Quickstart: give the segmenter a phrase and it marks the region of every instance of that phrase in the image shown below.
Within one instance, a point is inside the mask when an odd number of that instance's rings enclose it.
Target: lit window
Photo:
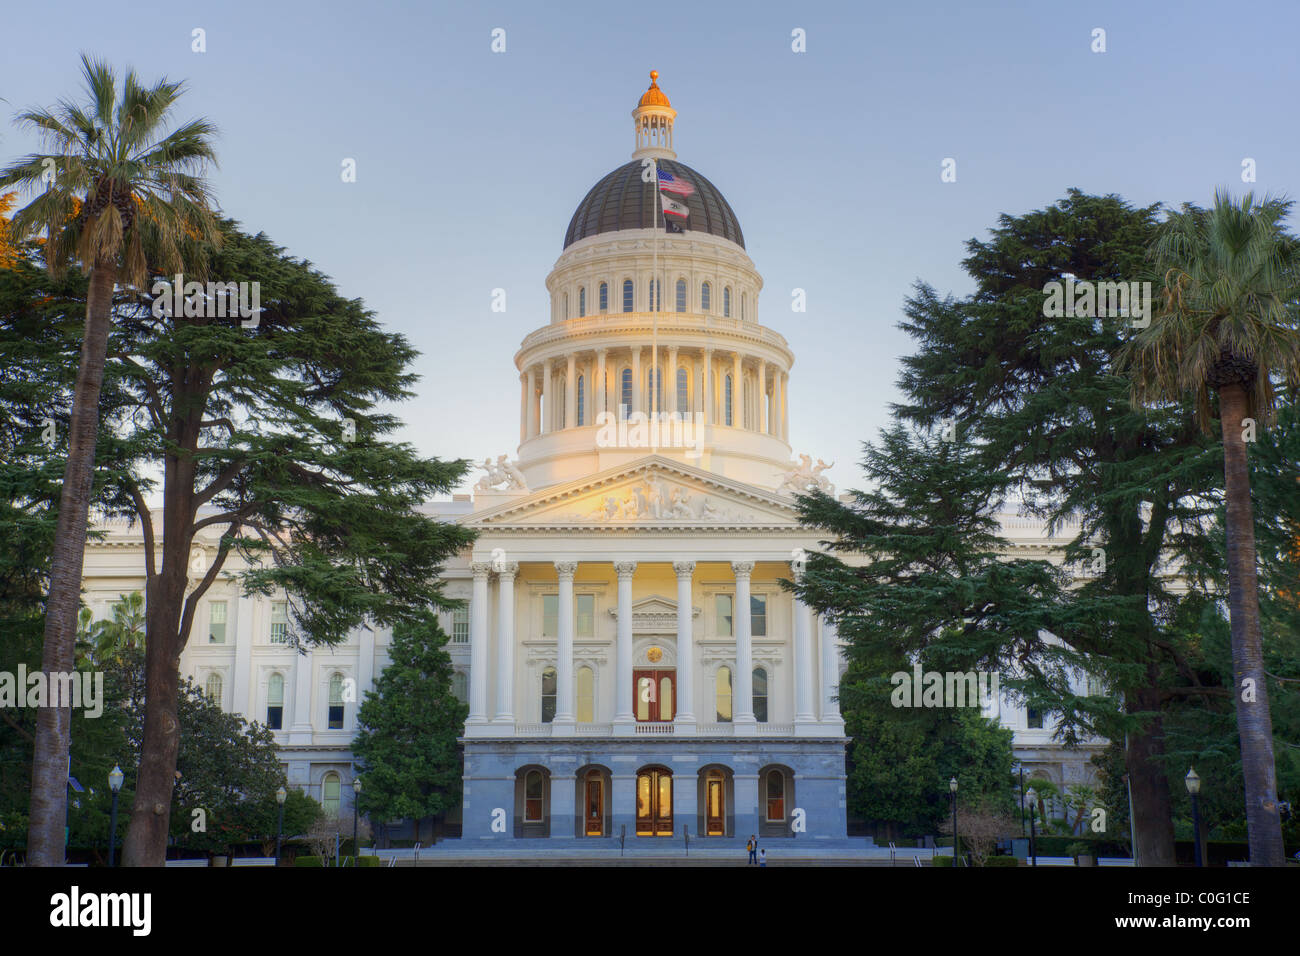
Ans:
[[[224,644],[226,639],[227,605],[226,601],[214,601],[209,603],[209,644]]]
[[[270,675],[268,683],[267,706],[267,717],[266,722],[269,729],[276,730],[281,729],[282,723],[284,696],[284,677],[277,672]]]
[[[678,368],[676,377],[677,399],[677,408],[679,412],[685,414],[688,410],[688,398],[689,374],[686,368]]]
[[[542,772],[533,769],[526,774],[524,787],[525,795],[525,808],[524,823],[540,823],[543,819],[543,796],[544,784]]]
[[[223,691],[223,680],[221,675],[217,673],[212,673],[207,677],[205,688],[206,696],[219,705],[222,703]]]
[[[730,722],[732,718],[732,697],[731,674],[730,668],[726,666],[721,666],[716,673],[716,687],[715,691],[717,722]]]
[[[548,667],[543,670],[541,681],[541,722],[548,723],[553,722],[556,712],[557,690],[557,673],[555,668]]]
[[[469,608],[460,606],[452,611],[452,643],[469,643]]]
[[[584,425],[585,421],[585,376],[580,374],[577,378],[576,389],[576,418],[575,425],[580,426]]]
[[[591,594],[578,594],[575,598],[576,636],[582,638],[595,638],[595,596]]]
[[[727,374],[724,379],[724,395],[725,417],[725,424],[729,426],[733,425],[733,380],[731,375]]]
[[[623,307],[622,311],[626,313],[634,312],[634,296],[632,280],[628,279],[623,282]]]
[[[590,723],[594,721],[594,673],[590,667],[583,666],[578,668],[576,675],[576,721],[583,723]]]
[[[653,399],[651,404],[653,410],[663,412],[662,375],[652,369],[647,371],[647,395],[653,395]]]
[[[711,287],[709,282],[703,282],[701,289],[701,310],[705,312],[709,311],[711,304]]]
[[[331,818],[338,817],[340,809],[340,777],[334,773],[329,773],[322,780],[322,806],[326,817]]]
[[[468,703],[468,683],[466,674],[461,671],[455,671],[452,676],[451,687],[452,693],[455,698],[462,703]]]
[[[785,781],[783,772],[773,770],[768,773],[766,786],[767,792],[767,820],[773,822],[783,822],[785,818],[784,808],[785,798]]]
[[[608,284],[602,281],[599,285],[599,311],[604,314],[608,309]]]
[[[686,283],[684,279],[678,279],[676,283],[675,294],[675,304],[677,313],[683,313],[687,311],[686,294]]]
[[[342,675],[337,672],[331,675],[329,687],[328,729],[338,730],[343,728],[344,710],[344,702],[343,693],[344,679]]]
[[[271,606],[270,643],[287,643],[288,611],[288,604],[284,601],[274,601]]]
[[[731,291],[729,287],[724,287],[723,298],[723,313],[724,317],[730,317],[731,313]]]
[[[729,594],[717,594],[715,600],[717,637],[733,637],[732,619],[733,609],[733,597]]]
[[[762,667],[754,669],[752,677],[753,709],[757,721],[763,723],[768,722],[768,683],[766,670]]]
[[[766,595],[751,595],[751,635],[756,636],[766,636]]]
[[[558,594],[544,594],[542,598],[543,619],[542,624],[542,637],[553,638],[558,635]]]
[[[586,313],[586,291],[584,286],[579,291],[579,317],[585,317]]]

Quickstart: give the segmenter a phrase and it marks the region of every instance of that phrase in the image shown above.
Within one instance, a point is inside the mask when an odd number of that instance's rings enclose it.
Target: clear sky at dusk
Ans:
[[[558,256],[571,212],[599,177],[628,160],[634,145],[630,114],[654,69],[678,113],[674,144],[681,160],[706,175],[727,196],[743,227],[748,252],[765,280],[757,318],[786,336],[796,356],[788,394],[793,451],[837,461],[830,477],[841,487],[856,485],[860,445],[885,423],[907,337],[895,328],[911,284],[919,279],[960,295],[971,288],[959,265],[967,239],[984,235],[1000,214],[1042,208],[1075,187],[1140,203],[1210,202],[1215,187],[1292,194],[1300,187],[1300,131],[1293,118],[1300,63],[1293,51],[1300,6],[1291,2],[1227,3],[711,3],[707,4],[283,2],[176,3],[135,0],[127,8],[86,2],[8,5],[0,84],[0,156],[11,158],[37,146],[9,122],[15,110],[80,96],[78,53],[85,51],[154,80],[164,75],[189,81],[177,116],[206,116],[220,128],[214,186],[224,212],[312,262],[420,349],[418,398],[401,408],[406,438],[428,455],[477,459],[514,451],[518,439],[519,383],[511,360],[523,336],[549,319],[545,277]],[[507,290],[508,312],[490,311],[494,288]],[[807,290],[807,313],[790,311],[794,288]],[[357,182],[341,182],[341,161],[357,161]],[[206,53],[191,52],[192,29],[206,30]],[[956,159],[957,182],[941,182],[941,162]],[[1091,52],[1093,28],[1106,30],[1106,53]],[[1257,183],[1240,180],[1245,157],[1256,160]],[[506,30],[506,52],[491,52],[491,31]],[[793,29],[806,31],[806,53],[791,52]]]

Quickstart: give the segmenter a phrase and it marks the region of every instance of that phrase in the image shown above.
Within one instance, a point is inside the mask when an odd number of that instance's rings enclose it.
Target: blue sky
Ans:
[[[512,357],[523,336],[549,319],[544,279],[559,254],[568,219],[589,188],[633,150],[631,112],[653,67],[678,113],[674,140],[679,156],[721,188],[740,219],[749,253],[765,280],[758,320],[785,335],[796,355],[789,395],[793,451],[837,461],[830,477],[841,487],[859,484],[860,443],[885,424],[907,338],[895,328],[914,280],[960,294],[971,288],[959,265],[966,239],[984,236],[1000,215],[1044,207],[1075,186],[1092,193],[1118,193],[1135,204],[1209,202],[1216,186],[1295,194],[1300,180],[1300,132],[1293,121],[1300,62],[1291,52],[1300,14],[1295,2],[1262,2],[1247,8],[1208,3],[729,3],[691,4],[525,3],[133,2],[128,10],[90,2],[11,5],[4,18],[5,54],[0,76],[0,159],[36,146],[9,122],[14,110],[79,95],[78,53],[85,50],[145,76],[188,79],[179,116],[204,115],[218,125],[220,168],[210,177],[225,212],[311,261],[421,349],[419,397],[401,409],[407,439],[428,455],[480,459],[516,449],[520,397]],[[491,289],[507,289],[508,312],[490,312]],[[940,182],[941,162],[957,159],[957,182]],[[794,288],[806,289],[808,312],[790,312]],[[340,181],[345,157],[357,160],[357,183]],[[1241,162],[1256,160],[1257,183],[1241,183]],[[506,30],[506,53],[491,52],[491,31]],[[206,30],[206,53],[191,51],[192,29]],[[793,29],[806,31],[806,53],[791,52]],[[1097,27],[1106,30],[1106,53],[1090,50]]]

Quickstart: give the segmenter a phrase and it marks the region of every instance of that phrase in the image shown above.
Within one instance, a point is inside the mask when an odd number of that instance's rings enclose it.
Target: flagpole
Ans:
[[[662,201],[658,171],[657,159],[651,158],[654,172],[654,186],[653,199],[659,202],[652,202],[652,219],[654,231],[652,250],[652,305],[654,313],[652,319],[652,355],[650,401],[650,413],[656,425],[651,430],[652,451],[657,451],[660,421],[656,415],[657,405],[657,393],[662,389],[657,362],[657,322],[658,312],[661,307],[662,290],[657,267],[658,237],[658,211]]]

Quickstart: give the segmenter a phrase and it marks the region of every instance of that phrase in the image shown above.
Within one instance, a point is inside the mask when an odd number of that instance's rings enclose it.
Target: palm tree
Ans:
[[[1275,384],[1284,379],[1292,395],[1300,379],[1300,335],[1296,312],[1300,286],[1300,243],[1282,227],[1292,203],[1269,196],[1257,204],[1249,193],[1239,203],[1218,192],[1212,210],[1188,206],[1168,218],[1151,252],[1165,279],[1160,313],[1126,345],[1120,361],[1131,373],[1135,402],[1166,402],[1194,394],[1201,428],[1211,434],[1212,398],[1216,396],[1224,451],[1228,591],[1235,686],[1234,695],[1244,774],[1250,858],[1253,865],[1282,866],[1285,861],[1276,790],[1272,729],[1264,667],[1259,610],[1255,537],[1246,444],[1258,419],[1271,419],[1276,403]]]
[[[199,174],[215,159],[210,143],[215,128],[202,119],[171,127],[170,113],[184,86],[163,79],[151,87],[143,86],[134,71],[127,71],[119,90],[116,75],[106,64],[81,56],[87,99],[84,106],[64,100],[55,108],[20,112],[16,124],[40,135],[45,152],[27,155],[0,171],[0,188],[18,185],[36,196],[13,216],[9,227],[22,238],[44,231],[46,265],[55,275],[73,260],[88,274],[85,328],[70,420],[68,450],[50,571],[42,665],[46,673],[72,670],[101,391],[114,290],[119,281],[142,288],[147,278],[146,248],[159,271],[182,272],[187,246],[197,241],[219,241],[206,183]],[[70,709],[47,707],[38,713],[27,856],[34,866],[62,863]]]

